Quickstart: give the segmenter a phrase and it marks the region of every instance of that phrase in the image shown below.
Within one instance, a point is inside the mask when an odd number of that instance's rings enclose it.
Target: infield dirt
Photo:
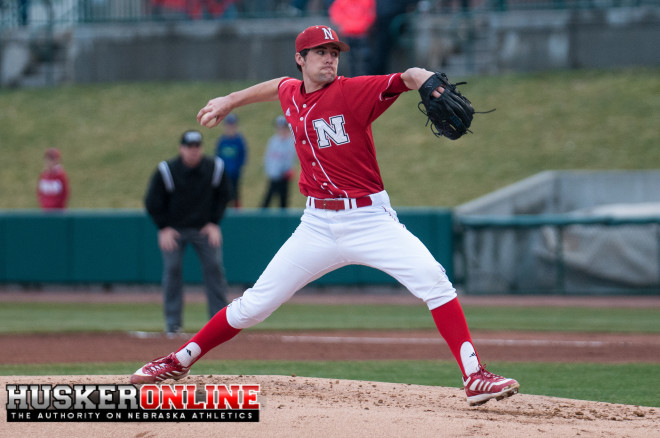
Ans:
[[[188,384],[260,384],[260,423],[8,423],[4,408],[2,416],[2,435],[14,437],[128,437],[145,438],[181,436],[192,437],[266,437],[270,438],[311,437],[435,437],[441,436],[464,437],[487,436],[495,437],[576,436],[599,437],[645,437],[657,436],[660,425],[658,409],[519,394],[508,399],[473,408],[468,407],[462,391],[456,388],[433,387],[413,385],[282,376],[191,376],[184,381]],[[9,383],[76,384],[125,383],[127,376],[65,376],[31,377],[0,377],[1,385]],[[0,396],[0,404],[6,406],[7,396],[4,390]]]

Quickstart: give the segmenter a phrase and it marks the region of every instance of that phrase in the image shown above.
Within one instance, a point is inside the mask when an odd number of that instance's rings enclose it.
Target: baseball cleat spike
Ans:
[[[493,398],[498,401],[516,394],[519,388],[519,384],[516,380],[500,376],[489,372],[480,364],[478,371],[470,375],[464,381],[464,388],[466,392],[467,400],[470,406],[479,406],[484,404]]]

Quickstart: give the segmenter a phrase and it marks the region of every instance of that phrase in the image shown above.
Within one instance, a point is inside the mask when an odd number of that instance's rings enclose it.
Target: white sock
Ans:
[[[179,361],[184,367],[188,367],[194,363],[196,359],[200,356],[201,352],[201,348],[198,344],[194,342],[189,342],[186,346],[176,353],[176,356]]]
[[[461,358],[464,371],[467,377],[478,371],[479,367],[479,362],[476,353],[472,344],[466,341],[462,345],[460,351]]]

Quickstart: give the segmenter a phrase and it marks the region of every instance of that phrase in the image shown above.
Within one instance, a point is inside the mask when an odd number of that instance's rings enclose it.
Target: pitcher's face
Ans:
[[[326,84],[332,82],[336,78],[337,74],[340,51],[337,45],[329,44],[311,48],[304,59],[300,54],[296,54],[296,60],[302,69],[303,77],[319,84]]]

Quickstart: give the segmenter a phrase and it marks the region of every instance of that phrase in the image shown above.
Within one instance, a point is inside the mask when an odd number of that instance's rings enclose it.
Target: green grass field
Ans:
[[[477,115],[473,127],[474,133],[454,142],[435,138],[424,125],[425,119],[416,107],[420,96],[415,92],[406,93],[372,126],[383,177],[394,206],[454,206],[544,170],[555,169],[652,169],[659,161],[657,116],[660,112],[660,68],[603,71],[577,71],[467,78],[469,82],[462,89],[479,110],[498,108],[493,114]],[[245,83],[135,83],[67,86],[50,89],[24,90],[0,90],[0,137],[5,165],[0,175],[0,208],[34,208],[36,178],[42,166],[43,150],[54,145],[63,151],[63,163],[70,176],[72,189],[71,208],[141,208],[148,178],[159,161],[176,154],[180,132],[196,126],[195,114],[211,98],[251,84]],[[278,103],[266,103],[238,109],[242,129],[249,143],[250,155],[243,182],[245,207],[258,207],[265,185],[261,162],[266,140],[273,132],[272,121],[281,111]],[[221,128],[210,130],[203,128],[207,152],[212,152]],[[303,197],[293,195],[294,207],[303,207]]]
[[[523,393],[599,401],[660,407],[660,396],[656,393],[660,383],[657,364],[539,363],[489,363],[489,370],[514,377],[523,383]],[[93,331],[160,330],[162,325],[161,304],[23,303],[4,303],[0,308],[0,334]],[[279,361],[220,361],[204,360],[195,366],[194,372],[198,374],[228,374],[289,375],[391,382],[458,387],[456,363],[443,361],[317,361],[301,362]],[[521,308],[465,306],[468,322],[473,329],[488,330],[506,330],[573,331],[611,333],[637,332],[654,334],[660,332],[658,324],[660,313],[657,309]],[[433,324],[425,306],[361,305],[354,306],[334,305],[313,305],[289,303],[284,305],[265,322],[250,330],[341,329],[433,329]],[[130,363],[23,365],[0,365],[0,375],[127,374],[142,364]],[[191,303],[185,306],[186,330],[195,331],[206,321],[205,304]]]
[[[23,303],[9,302],[0,306],[0,334],[93,331],[124,331],[131,330],[154,331],[162,330],[162,303],[132,303]],[[660,311],[656,309],[522,307],[518,308],[465,306],[468,323],[472,329],[483,330],[599,332],[604,333],[660,333]],[[314,330],[369,329],[433,329],[434,325],[426,306],[376,305],[318,305],[286,303],[265,321],[251,330]],[[194,333],[207,321],[206,305],[201,303],[189,303],[184,308],[185,331]]]

